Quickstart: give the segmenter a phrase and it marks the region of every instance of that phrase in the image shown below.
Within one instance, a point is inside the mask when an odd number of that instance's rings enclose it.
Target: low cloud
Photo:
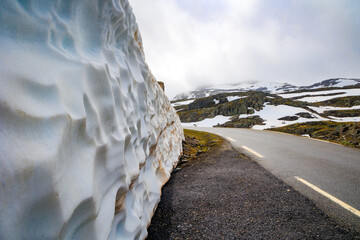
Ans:
[[[205,86],[247,82],[256,80],[260,81],[283,82],[299,85],[308,84],[328,78],[339,77],[360,77],[360,18],[358,14],[360,10],[360,3],[355,0],[306,0],[300,1],[278,0],[271,1],[263,0],[199,0],[195,1],[185,0],[130,0],[138,22],[144,43],[145,52],[147,61],[155,76],[160,81],[165,82],[168,96],[172,98],[175,94]]]

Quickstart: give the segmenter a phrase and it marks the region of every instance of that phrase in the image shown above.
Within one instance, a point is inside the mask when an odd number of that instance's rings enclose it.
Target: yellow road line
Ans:
[[[251,149],[245,146],[242,146],[242,148],[246,150],[260,158],[264,158],[262,155]]]
[[[357,216],[360,217],[360,211],[356,209],[342,201],[337,198],[326,192],[314,185],[299,177],[295,176],[294,178],[311,188],[321,194],[328,198],[342,207],[347,210],[351,212]]]

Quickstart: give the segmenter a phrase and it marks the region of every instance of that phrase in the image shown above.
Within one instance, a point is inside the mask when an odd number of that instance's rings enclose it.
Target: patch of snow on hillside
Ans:
[[[195,101],[195,99],[191,99],[193,100],[189,100],[178,102],[172,103],[172,106],[175,106],[173,107],[178,106],[187,105]]]
[[[228,116],[219,115],[213,118],[208,118],[201,121],[188,123],[182,123],[182,126],[185,127],[194,127],[195,124],[198,127],[213,127],[213,126],[218,124],[222,124],[230,120],[230,118],[232,117]]]
[[[345,93],[337,95],[331,96],[326,96],[310,97],[306,97],[298,99],[299,101],[310,102],[308,103],[320,102],[328,100],[335,98],[345,97],[352,96],[360,96],[360,89],[347,89],[347,91],[344,91]]]
[[[263,109],[259,111],[255,111],[255,113],[253,114],[243,114],[238,117],[242,118],[250,116],[257,115],[261,117],[261,118],[265,120],[265,125],[256,125],[252,128],[254,129],[262,130],[264,129],[284,126],[297,123],[313,121],[318,121],[323,120],[325,119],[320,116],[312,113],[302,108],[293,107],[285,105],[280,105],[276,106],[272,105],[265,105]],[[287,121],[279,120],[277,119],[282,117],[289,116],[295,116],[295,114],[300,112],[308,112],[316,117],[316,118],[312,119],[304,118],[299,117],[299,119],[295,121]]]
[[[360,81],[357,79],[338,79],[336,84],[333,85],[333,87],[342,87],[356,85],[356,84],[360,83]]]
[[[317,99],[314,98],[321,99],[326,99],[324,100],[320,100],[323,101],[334,98],[349,96],[359,96],[360,94],[360,88],[358,89],[344,89],[328,90],[324,91],[306,92],[297,93],[287,94],[279,94],[280,97],[287,98],[299,97],[303,96],[305,97],[297,100],[301,101],[305,101],[312,102]],[[304,96],[308,95],[316,95],[331,94],[333,93],[339,93],[336,95],[331,96],[311,97],[306,97]]]
[[[330,116],[329,115],[330,120],[337,122],[360,122],[360,117],[345,117],[341,118]]]
[[[220,101],[216,99],[213,100],[215,104],[216,105],[220,103]]]
[[[234,101],[239,99],[249,97],[247,96],[228,96],[227,99],[229,102]]]

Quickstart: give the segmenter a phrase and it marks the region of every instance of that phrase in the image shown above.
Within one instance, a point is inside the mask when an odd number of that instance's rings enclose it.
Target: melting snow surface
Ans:
[[[155,80],[144,60],[141,38],[128,0],[103,0],[73,1],[67,0],[45,1],[30,1],[0,0],[0,81],[0,239],[144,239],[153,213],[160,199],[161,187],[168,179],[181,151],[182,132],[181,123],[162,90]],[[115,216],[115,204],[119,212]]]

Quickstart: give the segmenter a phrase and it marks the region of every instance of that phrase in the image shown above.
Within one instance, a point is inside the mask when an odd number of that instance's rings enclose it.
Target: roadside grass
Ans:
[[[186,129],[184,129],[185,142],[184,140],[183,143],[183,155],[180,159],[179,165],[182,164],[186,163],[194,159],[200,154],[206,152],[207,152],[212,148],[219,146],[224,140],[220,137],[214,134],[209,133],[205,132]]]
[[[344,123],[328,121],[322,121],[318,122],[311,122],[299,123],[277,128],[266,129],[272,131],[276,131],[298,135],[303,135],[308,134],[310,137],[322,140],[325,140],[356,148],[360,148],[360,123],[356,122],[346,122]]]

